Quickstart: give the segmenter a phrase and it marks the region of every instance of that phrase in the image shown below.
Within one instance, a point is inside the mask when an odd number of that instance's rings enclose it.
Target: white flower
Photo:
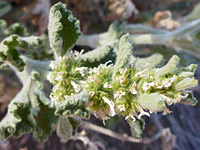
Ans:
[[[129,115],[125,117],[125,120],[129,119],[127,118],[132,118],[134,122],[135,120],[136,122],[136,120],[133,114],[131,112]]]
[[[54,77],[51,71],[47,76],[47,80],[51,83],[54,83]]]
[[[125,111],[126,109],[125,104],[121,104],[123,105],[117,105],[117,109],[121,112],[121,111]]]
[[[164,80],[163,80],[162,84],[163,82],[164,87],[170,87],[173,82],[176,78],[178,76],[174,75],[172,78],[168,78]]]
[[[127,71],[127,68],[120,68],[120,74],[125,75]]]
[[[56,86],[54,86],[52,90],[54,93],[60,89],[61,83],[60,81]]]
[[[109,85],[107,81],[104,85],[104,88],[112,88],[112,85],[110,83]]]
[[[89,94],[89,98],[93,97],[95,93],[94,91],[90,91]]]
[[[55,80],[60,81],[64,80],[63,79],[63,76],[64,72],[58,72],[56,77]]]
[[[114,95],[115,98],[120,98],[126,94],[125,92],[121,91],[116,91]]]
[[[166,96],[161,94],[161,95],[164,99],[167,104],[168,105],[174,104],[173,103],[173,102],[172,98]]]
[[[126,79],[123,75],[121,76],[117,76],[116,79],[119,83],[120,81],[120,84],[126,81]]]
[[[110,108],[109,116],[115,116],[116,115],[114,107],[114,102],[109,100],[107,97],[103,96],[102,98],[104,101],[104,102],[108,104]]]
[[[151,84],[154,88],[159,89],[163,88],[162,84],[160,87],[157,82],[158,81],[153,81],[155,82],[151,82],[153,83]]]
[[[145,91],[146,92],[149,88],[150,90],[150,88],[152,85],[152,83],[150,83],[144,82],[143,86],[142,87],[143,91]]]
[[[57,102],[61,99],[62,95],[62,93],[58,93],[60,94],[53,100],[56,102]]]
[[[137,86],[136,82],[134,82],[131,87],[130,90],[132,94],[137,94],[136,87]]]
[[[136,77],[142,77],[146,76],[145,71],[146,73],[147,69],[144,69],[144,70],[136,73],[135,76]]]
[[[168,110],[170,109],[165,108],[163,111],[162,115],[166,115],[171,113],[173,111]]]
[[[49,66],[53,71],[56,67],[56,62],[55,61],[51,61],[51,64],[50,62]]]
[[[79,67],[78,69],[78,66],[75,70],[75,71],[79,71],[82,76],[82,78],[85,74],[84,73],[87,68],[88,67]]]
[[[89,76],[88,78],[88,82],[91,83],[95,81],[96,79],[96,75],[92,76]]]
[[[138,105],[136,105],[136,106],[140,113],[138,116],[138,120],[139,119],[144,115],[149,116],[150,118],[150,114],[149,113],[144,111],[142,107]]]
[[[75,82],[71,80],[70,82],[74,89],[77,94],[81,89],[81,86],[75,83]]]
[[[177,98],[173,100],[175,104],[176,103],[179,102],[184,99],[188,97],[189,94],[185,94],[185,95],[178,94],[178,98]]]

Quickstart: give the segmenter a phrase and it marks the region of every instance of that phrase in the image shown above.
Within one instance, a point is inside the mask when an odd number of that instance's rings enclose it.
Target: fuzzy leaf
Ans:
[[[131,131],[133,137],[137,139],[140,139],[142,135],[144,129],[145,123],[143,119],[136,119],[135,122],[132,118],[128,118],[130,119],[127,119],[127,121],[130,127]]]
[[[57,121],[57,117],[53,115],[55,110],[50,106],[50,100],[45,97],[43,93],[40,93],[34,100],[35,103],[38,103],[36,107],[36,109],[39,108],[34,116],[35,122],[36,122],[36,126],[33,133],[35,138],[40,141],[46,141],[51,134],[52,134],[53,128],[53,123],[54,125]]]
[[[13,65],[17,67],[19,71],[22,71],[25,65],[23,61],[20,57],[20,54],[18,50],[16,49],[22,49],[28,51],[26,50],[32,49],[41,44],[42,42],[42,40],[38,37],[33,36],[24,38],[17,35],[12,35],[4,39],[0,44],[0,61],[8,61]]]
[[[69,117],[64,117],[63,116],[59,117],[59,119],[57,129],[57,135],[62,138],[67,139],[67,140],[72,136],[73,128],[68,118]]]
[[[117,53],[117,57],[114,70],[114,74],[116,73],[121,69],[119,68],[126,67],[130,64],[129,63],[132,52],[132,47],[133,49],[131,42],[129,40],[129,34],[127,34],[123,35],[120,39],[119,44],[119,49]]]
[[[85,66],[86,65],[88,67],[96,67],[101,63],[103,64],[111,59],[115,58],[114,57],[113,48],[112,46],[103,46],[99,48],[98,48],[83,54],[81,57],[81,59]]]
[[[9,11],[11,10],[11,6],[10,3],[9,3],[5,1],[1,1],[0,4],[0,17],[1,17]]]
[[[158,93],[152,93],[148,94],[144,93],[146,94],[141,94],[138,98],[138,103],[145,109],[146,109],[150,110],[154,112],[155,110],[155,112],[164,110],[164,108],[166,108],[163,97]]]
[[[87,119],[91,116],[90,115],[89,111],[85,108],[86,106],[86,104],[88,100],[88,95],[86,91],[82,91],[81,93],[73,95],[72,97],[68,99],[63,102],[58,103],[56,107],[55,115],[62,115],[72,117],[79,117]]]
[[[190,78],[188,77],[184,79],[172,85],[174,86],[172,88],[177,91],[179,91],[187,89],[194,87],[198,85],[198,80],[193,79],[195,78]]]
[[[189,93],[188,97],[182,100],[181,99],[181,103],[194,106],[195,105],[198,103],[198,100],[194,97],[192,92],[190,93]]]
[[[31,116],[31,104],[28,97],[28,86],[30,82],[25,86],[24,86],[22,90],[18,94],[12,101],[9,105],[8,107],[8,111],[6,115],[2,120],[0,123],[0,140],[2,140],[13,135],[14,137],[18,137],[21,136],[22,133],[31,132],[33,129],[35,124],[33,119]]]
[[[125,34],[123,30],[123,29],[125,25],[125,23],[122,23],[121,25],[117,22],[113,22],[115,23],[112,23],[109,27],[108,31],[100,36],[100,40],[99,43],[101,46],[108,45],[112,45],[120,40],[121,36]]]
[[[49,135],[51,135],[53,130],[52,125],[57,121],[57,117],[53,114],[55,110],[54,109],[50,107],[50,100],[45,97],[43,92],[40,89],[40,87],[38,87],[37,80],[34,80],[29,76],[23,88],[18,94],[11,102],[8,107],[8,111],[6,115],[0,123],[0,140],[2,140],[11,136],[18,137],[19,137],[23,134],[28,132],[32,132],[34,133],[34,137],[38,140],[46,141]]]
[[[80,36],[81,34],[79,23],[79,21],[75,18],[73,17],[72,13],[68,10],[66,9],[66,5],[60,2],[51,7],[49,18],[49,23],[48,27],[49,33],[50,44],[52,48],[56,54],[56,56],[63,56],[69,49],[73,47],[73,46],[76,42]]]
[[[140,58],[137,60],[136,58],[132,57],[131,59],[132,63],[135,63],[135,67],[137,68],[140,67],[144,67],[148,62],[149,64],[150,65],[146,66],[146,68],[151,69],[156,68],[154,67],[159,67],[164,64],[164,59],[163,55],[156,53],[158,54],[154,54],[148,57],[144,58]],[[136,64],[135,62],[136,60]]]
[[[22,37],[27,36],[31,35],[27,32],[27,30],[24,26],[19,23],[15,23],[13,24],[7,28],[4,32],[4,34],[6,37],[12,35],[12,34],[16,34],[20,36],[24,36]]]
[[[170,74],[174,74],[175,72],[176,71],[177,71],[179,63],[180,58],[178,56],[174,55],[164,67],[160,68],[161,69],[157,72],[156,73],[156,78],[158,78],[158,77]]]

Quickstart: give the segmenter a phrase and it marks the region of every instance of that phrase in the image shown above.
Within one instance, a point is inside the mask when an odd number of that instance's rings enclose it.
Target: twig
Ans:
[[[147,144],[151,143],[155,141],[161,137],[165,135],[170,132],[169,128],[162,129],[162,130],[150,138],[138,139],[136,139],[127,135],[127,134],[120,135],[122,134],[120,134],[110,130],[93,124],[88,122],[83,122],[82,125],[83,128],[87,130],[92,130],[99,133],[106,135],[119,140],[123,142],[128,141],[126,142],[138,143],[142,143]]]

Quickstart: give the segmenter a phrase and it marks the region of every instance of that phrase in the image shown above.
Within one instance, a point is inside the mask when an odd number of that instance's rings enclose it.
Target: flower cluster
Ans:
[[[50,73],[48,77],[54,86],[52,90],[51,97],[52,101],[56,103],[60,102],[67,101],[74,95],[79,93],[83,88],[88,94],[88,100],[85,107],[98,118],[104,121],[117,114],[124,116],[126,120],[129,119],[135,120],[140,119],[143,115],[150,116],[150,113],[154,112],[163,111],[164,115],[171,112],[167,109],[166,104],[169,105],[180,102],[189,103],[193,105],[197,102],[193,97],[191,92],[188,89],[197,85],[197,81],[193,78],[196,65],[192,65],[186,68],[178,68],[178,57],[176,56],[172,57],[168,63],[163,68],[149,69],[147,67],[139,68],[135,68],[131,66],[121,68],[118,72],[114,73],[114,66],[109,60],[106,64],[101,64],[97,67],[91,68],[81,67],[80,59],[77,59],[81,56],[77,53],[71,53],[66,59],[65,57],[59,58],[59,62],[53,62],[49,65],[54,71]]]
[[[72,52],[67,56],[69,57],[59,57],[58,61],[52,61],[50,65],[50,67],[53,71],[49,73],[47,77],[48,79],[53,85],[54,86],[51,93],[50,97],[53,103],[58,104],[56,103],[62,102],[68,99],[75,94],[79,93],[80,92],[82,88],[81,85],[81,81],[83,78],[85,71],[88,68],[84,67],[81,67],[80,58],[81,53],[75,51],[74,53]]]

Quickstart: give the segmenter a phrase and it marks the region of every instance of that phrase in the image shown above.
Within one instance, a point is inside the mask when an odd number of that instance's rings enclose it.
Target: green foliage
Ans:
[[[72,13],[68,10],[66,9],[66,5],[61,3],[57,3],[51,8],[49,18],[49,27],[48,25],[50,44],[51,46],[54,51],[56,56],[64,56],[67,51],[71,48],[72,48],[78,39],[80,37],[81,33],[79,25],[79,21],[73,17]]]
[[[134,120],[130,118],[130,119],[127,120],[128,123],[130,127],[133,138],[134,136],[136,139],[140,139],[142,136],[142,134],[144,129],[145,123],[143,119],[140,119]]]
[[[129,64],[132,51],[132,47],[133,49],[132,45],[129,40],[129,34],[125,34],[127,35],[123,35],[120,39],[118,48],[119,47],[120,48],[116,50],[117,52],[117,59],[115,65],[114,74],[118,72],[120,68],[128,67]]]
[[[0,61],[9,61],[12,65],[16,67],[22,72],[25,65],[25,64],[21,58],[18,50],[21,49],[26,51],[34,48],[42,43],[42,40],[38,37],[33,36],[27,37],[21,37],[17,35],[12,35],[4,39],[0,44]]]
[[[115,53],[113,52],[114,48],[111,46],[102,46],[102,47],[94,49],[94,50],[88,52],[83,54],[81,57],[82,62],[85,66],[92,67],[96,67],[101,63],[106,63],[106,62],[115,58]]]
[[[34,137],[38,140],[46,141],[54,130],[53,126],[57,123],[57,133],[59,137],[69,139],[80,124],[82,119],[89,119],[91,113],[104,122],[112,117],[118,115],[123,116],[130,126],[133,137],[140,139],[144,128],[144,121],[141,117],[145,115],[150,116],[151,113],[163,112],[164,115],[170,112],[166,106],[178,103],[182,103],[191,105],[195,105],[197,101],[189,89],[197,85],[198,81],[194,79],[194,75],[197,65],[192,64],[187,67],[180,67],[179,62],[180,58],[177,56],[173,56],[166,65],[163,66],[163,56],[156,54],[146,58],[140,58],[136,59],[132,54],[133,47],[129,39],[129,35],[122,32],[123,25],[115,23],[110,26],[109,31],[100,37],[100,47],[86,53],[69,50],[71,49],[81,34],[78,21],[72,16],[71,12],[66,9],[64,4],[58,3],[53,6],[50,11],[49,26],[49,39],[51,47],[56,59],[50,62],[52,51],[49,51],[48,40],[46,37],[37,37],[33,36],[27,37],[21,37],[28,35],[25,29],[18,24],[15,24],[6,29],[6,23],[0,19],[0,32],[9,36],[2,41],[0,45],[0,61],[14,70],[23,84],[23,88],[11,102],[8,107],[8,112],[0,123],[0,139],[2,140],[11,136],[18,137],[27,132],[33,132]],[[53,86],[49,100],[42,90],[44,86],[43,81],[48,80]],[[39,48],[42,52],[36,52],[35,48]]]

